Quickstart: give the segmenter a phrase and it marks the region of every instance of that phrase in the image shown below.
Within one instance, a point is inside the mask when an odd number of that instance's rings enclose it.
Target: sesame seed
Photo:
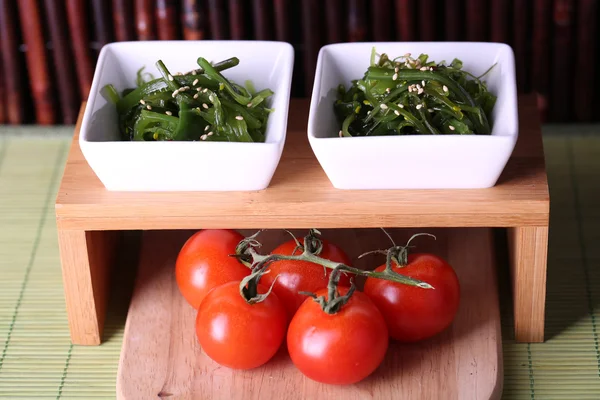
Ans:
[[[399,108],[404,108],[404,105],[402,104],[397,104]]]
[[[338,137],[343,137],[343,132],[341,129],[338,134],[340,136]]]
[[[421,84],[422,82],[422,86],[426,86],[424,85],[426,84],[424,80],[422,80]]]
[[[169,116],[172,116],[172,112],[170,111],[165,111],[165,114]]]
[[[209,96],[209,101],[213,102],[214,100],[214,98],[212,94]]]
[[[398,75],[399,74],[395,73],[392,78],[395,82],[398,78]]]
[[[419,88],[417,94],[419,95],[423,93],[425,91],[421,88]]]
[[[434,110],[430,108],[428,110],[429,113],[433,113]]]
[[[443,87],[443,91],[447,93],[449,91],[447,86],[445,84]]]
[[[173,81],[174,79],[172,75],[168,75],[168,79],[169,81]]]
[[[198,98],[198,93],[194,94],[193,98],[196,99]]]
[[[420,89],[421,88],[420,84],[416,84],[416,89]]]
[[[421,66],[420,71],[426,71],[427,69],[427,67],[422,67]]]
[[[251,102],[247,104],[247,107],[250,108],[252,107],[252,102]]]
[[[238,120],[243,120],[243,117],[238,115],[238,116],[235,117],[237,121]]]
[[[198,87],[196,90],[199,92],[202,91],[202,87]]]
[[[208,132],[207,136],[212,136],[214,134],[211,130],[210,132]]]
[[[408,88],[408,91],[409,93],[413,91],[413,88],[411,84]]]
[[[194,86],[198,83],[199,79],[195,79],[192,84]]]
[[[407,58],[411,56],[411,53],[408,53],[404,54],[404,57]]]
[[[391,91],[389,87],[387,89],[386,87],[386,92],[389,93],[391,92],[389,91]]]
[[[451,125],[449,125],[449,129],[453,131],[455,130],[455,127]]]
[[[388,106],[385,104],[381,104],[380,107],[383,111],[384,110],[388,109]]]
[[[174,92],[173,90],[172,97],[174,98],[180,93],[178,92],[180,91],[176,90]]]
[[[367,115],[370,115],[371,113],[370,109],[368,112],[367,110]]]
[[[207,125],[204,130],[205,131],[207,131],[210,127],[210,125]]]
[[[206,140],[207,139],[207,135],[205,134],[201,136],[201,140]]]
[[[148,105],[145,107],[149,110],[150,110],[153,108],[149,105]]]
[[[205,103],[203,103],[202,106],[203,108],[208,109],[209,108],[207,104]]]
[[[399,71],[399,67],[397,65],[394,70],[396,73]]]
[[[429,70],[432,71],[433,71],[433,67],[430,67]]]
[[[205,93],[208,91],[207,87],[206,89],[205,87],[202,92]]]
[[[144,105],[147,103],[142,99],[141,98],[139,102],[143,105]]]
[[[416,107],[417,110],[421,108],[422,108],[422,104],[418,104]]]
[[[184,74],[180,72],[178,72],[174,75],[178,76],[182,76]]]
[[[398,117],[400,114],[401,113],[397,110],[394,110],[394,112]]]

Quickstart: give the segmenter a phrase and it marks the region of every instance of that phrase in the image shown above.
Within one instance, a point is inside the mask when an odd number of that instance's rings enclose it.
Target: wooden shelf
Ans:
[[[255,192],[186,192],[166,193],[110,192],[105,189],[82,155],[78,142],[81,119],[85,105],[83,103],[56,201],[56,218],[69,323],[73,343],[96,345],[101,343],[108,287],[108,274],[111,269],[116,240],[115,231],[217,228],[250,229],[285,228],[325,228],[414,227],[507,227],[510,241],[515,321],[515,336],[518,341],[543,342],[544,334],[545,287],[549,212],[549,197],[540,127],[534,96],[519,97],[520,133],[515,150],[497,185],[493,188],[473,190],[425,190],[347,191],[333,188],[312,152],[306,136],[308,101],[293,99],[291,103],[286,144],[280,163],[269,188]]]
[[[84,159],[79,147],[77,128],[56,202],[57,226],[67,229],[103,230],[215,228],[308,228],[316,226],[324,228],[381,227],[430,227],[441,226],[454,227],[475,226],[498,227],[521,226],[538,226],[548,224],[549,198],[539,124],[535,117],[535,104],[532,98],[522,98],[520,109],[520,135],[515,151],[498,184],[494,188],[470,190],[419,190],[351,191],[335,189],[329,181],[309,146],[306,131],[309,101],[305,100],[292,100],[287,139],[282,157],[269,188],[256,192],[177,192],[165,193],[111,192],[106,190]]]
[[[427,230],[437,235],[437,240],[418,239],[418,251],[431,251],[445,258],[456,270],[461,286],[461,303],[453,324],[438,336],[416,344],[402,345],[391,341],[385,361],[372,375],[357,384],[344,386],[319,384],[303,376],[293,365],[284,347],[270,362],[254,370],[238,371],[219,366],[204,354],[195,336],[195,311],[180,295],[174,277],[174,261],[189,232],[149,232],[144,234],[137,280],[128,314],[117,379],[117,399],[175,398],[180,399],[312,399],[461,399],[499,399],[502,391],[502,358],[499,308],[491,230],[486,228]],[[352,260],[364,251],[378,248],[389,241],[380,230],[374,229],[323,230],[323,236],[345,249]],[[266,253],[290,237],[282,231],[268,231],[260,235]],[[372,268],[384,260],[369,257],[353,264],[361,268]],[[405,241],[413,231],[404,229],[390,231],[398,243]]]

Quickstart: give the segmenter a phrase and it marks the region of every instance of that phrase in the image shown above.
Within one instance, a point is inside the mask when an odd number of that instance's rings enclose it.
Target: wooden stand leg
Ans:
[[[544,342],[544,336],[547,258],[548,242],[548,226],[543,227],[521,227],[509,228],[508,235],[511,257],[511,274],[513,294],[515,329],[515,338],[517,342]]]
[[[109,272],[113,259],[117,236],[118,232],[106,231],[58,230],[58,237],[62,266],[62,272],[69,326],[73,344],[86,345],[99,345],[104,324],[107,300],[108,300]]]

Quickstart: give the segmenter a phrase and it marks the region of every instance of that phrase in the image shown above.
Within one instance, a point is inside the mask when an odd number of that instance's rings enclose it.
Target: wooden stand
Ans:
[[[205,355],[199,345],[195,333],[195,311],[180,295],[174,276],[174,263],[179,250],[191,232],[152,231],[144,234],[138,277],[129,309],[117,378],[117,398],[130,400],[137,399],[168,398],[185,400],[202,399],[350,399],[420,399],[469,400],[499,399],[502,389],[502,359],[499,305],[491,230],[487,228],[426,230],[436,235],[437,239],[420,238],[415,241],[416,251],[430,251],[443,257],[456,269],[461,286],[461,304],[453,324],[438,336],[416,344],[402,345],[391,341],[385,361],[371,376],[355,385],[343,386],[319,384],[303,376],[293,365],[284,346],[274,358],[259,368],[247,371],[235,371],[218,365]],[[357,260],[358,255],[366,251],[388,246],[389,240],[379,229],[337,229],[323,231],[323,237],[344,248],[357,268],[371,268],[385,262],[385,256],[371,256]],[[261,252],[268,252],[282,242],[290,239],[283,231],[267,231],[260,234]],[[389,230],[397,243],[404,243],[416,230]]]
[[[521,97],[520,102],[520,137],[516,148],[498,184],[491,189],[471,190],[351,191],[334,190],[310,149],[306,135],[308,100],[291,101],[288,134],[283,156],[269,188],[259,192],[219,193],[215,192],[169,193],[110,192],[106,190],[86,162],[79,148],[78,137],[81,115],[75,133],[56,202],[56,213],[68,315],[72,341],[76,344],[96,345],[100,343],[108,291],[107,282],[114,231],[145,229],[163,230],[171,229],[228,228],[337,228],[402,227],[419,228],[442,227],[509,227],[511,242],[515,329],[515,336],[518,341],[543,342],[547,240],[548,236],[549,198],[539,123],[533,97]]]

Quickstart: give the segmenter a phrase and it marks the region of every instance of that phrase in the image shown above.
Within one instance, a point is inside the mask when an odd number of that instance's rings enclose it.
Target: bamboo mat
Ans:
[[[64,304],[53,207],[54,199],[66,157],[72,128],[0,128],[0,398],[21,399],[111,399],[115,397],[115,380],[127,305],[131,276],[116,275],[105,331],[105,343],[98,347],[71,346]],[[551,192],[551,213],[547,313],[547,342],[543,344],[517,344],[513,341],[511,308],[507,274],[502,274],[501,279],[504,350],[504,399],[600,399],[600,358],[598,334],[600,320],[600,209],[600,126],[545,127],[545,145]]]

